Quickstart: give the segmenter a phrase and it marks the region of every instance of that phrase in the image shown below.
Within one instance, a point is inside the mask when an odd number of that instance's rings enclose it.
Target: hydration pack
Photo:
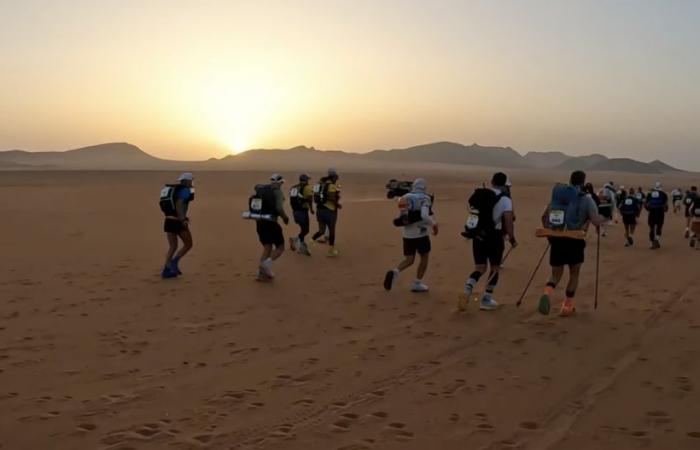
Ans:
[[[635,195],[635,197],[640,203],[643,202],[645,197],[643,192],[637,192]]]
[[[313,186],[313,190],[314,198],[314,203],[317,205],[322,205],[327,202],[328,192],[328,183],[324,181],[320,183]]]
[[[394,219],[393,224],[398,227],[402,227],[422,221],[422,216],[421,211],[424,204],[428,201],[429,210],[429,214],[433,216],[432,207],[432,196],[420,193],[408,193],[401,197],[398,203],[400,214],[398,218]]]
[[[608,207],[612,206],[614,196],[608,188],[604,188],[599,191],[598,195],[600,202],[600,206],[603,207]]]
[[[176,203],[178,196],[182,189],[189,189],[190,192],[188,201],[194,201],[194,188],[188,188],[187,186],[180,184],[166,184],[161,190],[159,204],[161,211],[167,216],[177,216]]]
[[[622,215],[637,215],[639,212],[639,204],[636,198],[632,197],[627,197],[622,203],[620,207],[620,211]]]
[[[290,204],[293,211],[298,211],[306,209],[307,202],[304,196],[304,191],[305,185],[297,184],[290,189]]]
[[[552,191],[552,195],[547,222],[547,228],[558,230],[579,230],[583,228],[585,219],[583,209],[585,194],[577,187],[569,185],[557,184]]]
[[[274,190],[271,185],[255,185],[255,193],[249,199],[249,209],[250,213],[264,215],[277,216],[276,200]]]
[[[662,192],[657,190],[653,190],[653,191],[649,193],[647,203],[649,209],[662,209],[665,205],[665,200],[664,196]]]
[[[698,197],[697,194],[688,193],[686,194],[685,203],[688,208],[692,206],[694,202]]]
[[[491,189],[485,187],[476,189],[469,199],[468,202],[470,210],[465,226],[465,230],[460,234],[467,239],[483,239],[496,231],[496,224],[493,218],[493,210],[497,203],[506,195],[503,193],[498,194]]]

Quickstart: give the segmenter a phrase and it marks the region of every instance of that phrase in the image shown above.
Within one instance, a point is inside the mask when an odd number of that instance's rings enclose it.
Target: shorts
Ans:
[[[420,255],[425,255],[431,252],[431,242],[429,236],[422,236],[424,237],[408,239],[410,238],[403,238],[403,252],[404,256],[413,256],[417,253]]]
[[[499,266],[502,264],[505,247],[505,242],[502,234],[496,234],[482,239],[473,239],[473,257],[476,265],[484,265],[488,262],[493,266]]]
[[[323,207],[317,209],[317,218],[319,222],[324,224],[330,227],[334,227],[337,221],[337,212]]]
[[[637,216],[633,214],[628,214],[626,215],[622,215],[623,223],[623,224],[628,225],[637,225]]]
[[[600,206],[598,207],[599,215],[600,215],[610,220],[612,220],[613,212],[613,208],[610,206]]]
[[[309,215],[309,211],[305,209],[303,210],[297,210],[293,212],[293,215],[295,223],[299,225],[303,228],[308,227],[310,222]]]
[[[648,214],[648,225],[652,226],[657,225],[664,225],[665,219],[665,211],[661,209],[657,209],[653,210],[650,210]]]
[[[554,267],[571,266],[582,264],[585,259],[585,250],[586,244],[585,240],[562,238],[550,238],[549,241],[551,245],[550,252],[550,266]]]
[[[262,245],[273,245],[276,247],[280,247],[284,245],[284,235],[281,226],[276,221],[262,220],[258,220],[256,223],[256,229],[258,234],[259,240]]]
[[[182,221],[172,218],[165,218],[163,228],[164,232],[169,233],[178,234],[184,230],[185,228]]]

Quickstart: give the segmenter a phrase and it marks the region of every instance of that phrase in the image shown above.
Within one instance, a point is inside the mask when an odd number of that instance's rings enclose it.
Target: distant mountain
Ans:
[[[361,156],[365,158],[379,161],[416,162],[423,162],[455,164],[511,168],[526,168],[530,166],[521,155],[509,147],[483,147],[475,143],[470,146],[449,142],[437,142],[403,149],[383,150],[377,150]]]
[[[451,142],[438,142],[403,149],[377,150],[363,154],[334,151],[320,151],[310,147],[300,146],[285,150],[280,149],[272,150],[257,149],[234,155],[202,161],[175,161],[159,159],[128,143],[110,143],[61,152],[29,152],[18,150],[0,152],[0,170],[52,169],[57,170],[259,170],[281,171],[286,170],[314,171],[334,166],[344,170],[374,170],[410,168],[417,169],[428,167],[475,166],[509,169],[526,169],[531,168],[570,171],[574,170],[627,172],[645,174],[680,172],[659,160],[647,163],[625,158],[609,158],[600,154],[578,157],[572,157],[560,152],[531,152],[523,156],[510,147],[488,147],[475,144],[468,146]]]
[[[60,169],[113,169],[118,170],[159,168],[169,164],[170,162],[153,157],[132,144],[124,143],[110,143],[81,148],[62,152],[28,152],[19,150],[0,152],[0,165],[13,164],[25,167],[38,167]]]
[[[539,168],[552,168],[557,166],[572,158],[572,157],[561,152],[555,152],[528,152],[524,158],[531,166]]]

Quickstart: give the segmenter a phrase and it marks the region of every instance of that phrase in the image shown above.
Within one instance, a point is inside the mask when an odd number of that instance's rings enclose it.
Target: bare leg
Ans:
[[[270,256],[272,252],[272,245],[264,245],[263,248],[263,252],[261,256],[260,261],[261,263],[270,258]]]
[[[173,233],[168,233],[166,235],[169,246],[168,250],[166,254],[164,267],[170,267],[170,263],[177,249],[178,245],[178,239],[177,234]]]
[[[405,256],[404,260],[401,261],[397,268],[399,272],[403,271],[413,265],[415,260],[415,256]]]
[[[277,259],[284,253],[285,249],[285,245],[283,243],[282,245],[275,247],[271,252],[269,256],[273,261]]]
[[[564,266],[560,266],[556,267],[552,267],[552,273],[550,278],[549,283],[555,285],[553,286],[557,286],[561,280],[562,277],[564,272]]]
[[[186,254],[190,251],[193,245],[193,240],[191,232],[188,229],[180,231],[179,236],[183,242],[183,246],[177,254],[176,257],[179,261]]]
[[[425,254],[421,254],[420,257],[419,265],[417,271],[417,279],[422,280],[427,270],[429,261],[429,254],[427,253]]]

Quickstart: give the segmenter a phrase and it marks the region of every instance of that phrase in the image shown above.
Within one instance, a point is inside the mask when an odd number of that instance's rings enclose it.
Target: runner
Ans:
[[[465,284],[464,291],[467,301],[471,298],[475,287],[490,264],[490,273],[487,280],[486,290],[480,301],[480,309],[488,311],[497,309],[499,305],[493,298],[493,293],[499,280],[500,265],[502,264],[505,247],[504,237],[507,236],[512,247],[517,247],[514,231],[513,210],[512,200],[505,194],[505,188],[507,176],[500,172],[493,175],[490,188],[478,188],[469,199],[469,204],[471,212],[463,236],[473,240],[473,255],[475,266],[474,270]]]
[[[690,246],[695,248],[696,250],[700,250],[700,195],[697,195],[697,188],[694,186],[696,194],[693,199],[693,202],[690,207],[691,220],[690,223]]]
[[[671,196],[673,205],[673,213],[676,214],[680,212],[682,207],[683,199],[683,193],[681,189],[680,188],[676,188],[671,192]]]
[[[661,182],[656,182],[655,186],[647,195],[645,203],[645,208],[648,212],[648,224],[650,229],[649,236],[651,249],[660,249],[660,240],[662,233],[665,220],[665,215],[669,208],[667,195],[662,189]]]
[[[603,237],[607,236],[607,227],[613,223],[614,211],[616,208],[616,193],[613,187],[615,185],[611,182],[604,185],[604,187],[599,191],[598,195],[600,202],[598,206],[598,213],[607,219],[605,223],[601,225],[601,234]]]
[[[168,184],[161,191],[159,205],[165,216],[163,229],[166,234],[169,247],[165,259],[165,263],[161,274],[162,278],[174,278],[182,274],[179,265],[180,260],[190,251],[193,245],[192,235],[189,226],[189,219],[187,215],[190,202],[194,200],[193,173],[186,172],[180,175],[176,184]],[[183,243],[183,247],[176,253],[178,246],[178,237]]]
[[[331,257],[335,257],[339,255],[339,251],[335,248],[336,230],[338,212],[342,207],[340,200],[340,188],[338,184],[339,175],[335,169],[329,169],[327,176],[322,178],[320,183],[314,189],[314,201],[317,206],[317,217],[319,226],[319,230],[311,237],[315,241],[324,236],[327,229],[329,231],[328,240],[330,247],[327,256]]]
[[[553,188],[551,201],[543,213],[542,222],[545,228],[555,230],[570,231],[587,230],[589,223],[599,226],[606,222],[607,218],[598,214],[595,203],[590,195],[583,192],[582,188],[585,184],[586,174],[581,171],[576,171],[571,174],[569,185],[558,185]],[[562,237],[550,237],[550,265],[552,269],[551,276],[540,299],[538,308],[541,314],[549,314],[551,301],[556,288],[562,278],[565,266],[569,266],[569,280],[566,290],[566,298],[562,305],[560,316],[564,317],[573,314],[575,310],[574,299],[578,286],[580,270],[585,258],[586,239],[577,239]]]
[[[634,242],[633,237],[636,229],[637,221],[641,213],[642,207],[641,203],[637,200],[634,188],[630,188],[629,196],[628,194],[620,205],[620,212],[622,217],[625,230],[625,240],[626,238],[625,247],[633,246]]]
[[[429,234],[431,228],[434,235],[438,235],[438,227],[433,217],[431,197],[426,193],[427,185],[425,179],[419,178],[413,182],[411,192],[401,197],[399,204],[401,215],[393,221],[395,226],[403,227],[403,250],[404,258],[397,267],[387,272],[384,281],[384,288],[390,291],[399,273],[414,265],[416,252],[420,257],[420,262],[417,271],[417,276],[411,287],[411,292],[427,292],[430,288],[422,281],[427,270],[431,245]]]
[[[309,233],[310,225],[309,213],[314,214],[313,201],[313,188],[309,183],[310,177],[306,174],[299,175],[299,183],[291,188],[290,193],[290,202],[295,223],[299,225],[300,229],[300,233],[295,237],[290,237],[290,246],[292,250],[308,256],[311,255],[307,245],[304,240]]]
[[[693,219],[692,208],[693,204],[698,197],[697,186],[692,186],[690,191],[687,191],[683,200],[684,205],[686,221],[685,238],[689,238],[690,234],[691,223]]]
[[[281,190],[281,186],[284,182],[283,176],[274,173],[269,180],[269,184],[255,186],[255,193],[249,200],[251,213],[256,214],[256,229],[263,251],[260,260],[257,280],[265,282],[274,280],[272,265],[285,251],[283,230],[276,220],[281,217],[285,225],[289,223],[289,219],[284,210],[284,196]]]

